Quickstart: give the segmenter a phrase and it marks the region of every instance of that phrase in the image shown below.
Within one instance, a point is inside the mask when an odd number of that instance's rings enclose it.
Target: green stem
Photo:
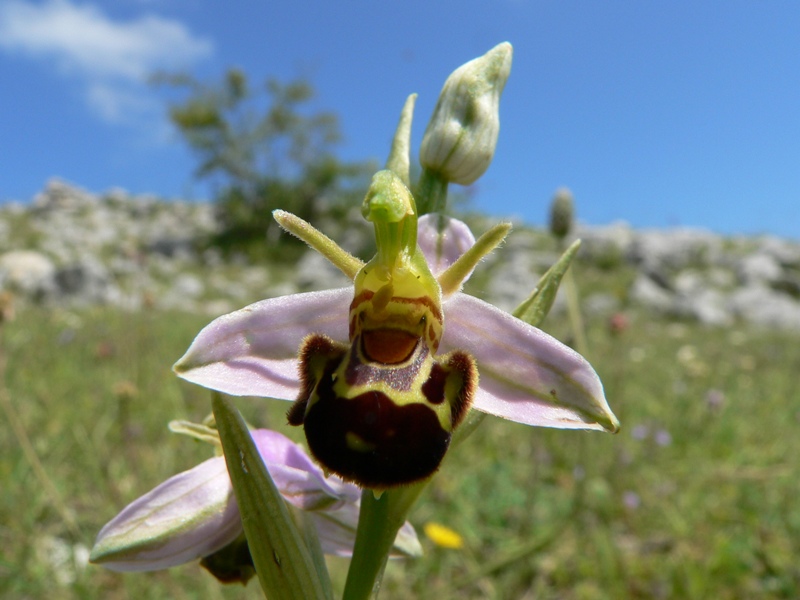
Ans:
[[[415,191],[418,213],[419,216],[432,212],[444,213],[446,208],[448,181],[438,174],[427,169],[423,169],[419,182]]]
[[[422,482],[385,492],[377,498],[372,490],[366,489],[362,491],[360,514],[355,543],[342,600],[366,600],[377,597],[388,557],[398,532],[411,508],[427,484],[427,480]]]
[[[389,492],[385,493],[377,500],[371,490],[365,489],[362,494],[359,520],[353,554],[343,595],[343,600],[365,600],[377,596],[389,551],[398,530],[389,526],[388,517]]]

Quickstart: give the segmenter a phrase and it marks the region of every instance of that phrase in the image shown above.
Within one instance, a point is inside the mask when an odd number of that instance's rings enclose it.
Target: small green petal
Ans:
[[[447,297],[458,291],[480,261],[502,243],[511,229],[511,223],[501,223],[491,228],[478,239],[475,244],[457,259],[449,268],[439,275],[438,280],[442,290],[442,294]]]
[[[281,227],[307,244],[321,254],[348,277],[352,280],[364,264],[361,260],[344,250],[335,242],[304,220],[291,213],[281,210],[274,210],[273,217]]]

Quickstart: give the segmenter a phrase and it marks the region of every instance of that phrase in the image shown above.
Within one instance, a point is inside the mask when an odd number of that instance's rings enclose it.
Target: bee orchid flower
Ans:
[[[223,456],[216,456],[187,471],[177,474],[134,501],[101,529],[91,553],[91,561],[114,571],[148,571],[168,568],[212,555],[234,541],[242,534],[243,528],[238,506]],[[299,446],[278,432],[259,428],[250,433],[284,500],[309,514],[317,532],[323,553],[348,557],[352,552],[359,515],[360,491],[356,486],[335,477],[325,477],[322,471]],[[412,526],[407,521],[398,533],[392,552],[393,556],[418,556],[422,550]]]
[[[173,369],[181,378],[228,394],[294,400],[288,415],[290,424],[304,426],[309,448],[323,468],[365,488],[384,489],[427,478],[439,467],[454,430],[471,409],[534,426],[616,431],[619,423],[607,404],[598,374],[582,356],[544,332],[483,301],[459,291],[480,260],[501,243],[511,226],[500,223],[476,241],[466,224],[434,213],[418,219],[414,198],[399,176],[388,170],[376,173],[361,211],[374,224],[378,254],[365,265],[307,223],[285,211],[273,213],[283,228],[309,243],[354,281],[351,287],[266,299],[215,320],[203,329]]]

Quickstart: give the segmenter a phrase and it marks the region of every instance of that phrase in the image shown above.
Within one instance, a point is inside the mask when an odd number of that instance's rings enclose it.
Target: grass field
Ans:
[[[459,532],[466,542],[461,550],[439,548],[423,536],[424,558],[390,563],[381,598],[613,599],[626,598],[800,598],[800,479],[796,463],[800,454],[799,337],[746,329],[709,329],[690,324],[660,322],[632,314],[629,329],[612,336],[605,322],[588,323],[589,357],[604,380],[609,401],[624,427],[619,435],[537,429],[490,418],[451,455],[410,516],[421,535],[425,522],[438,522]],[[221,587],[196,564],[155,573],[119,575],[81,562],[100,527],[129,502],[169,476],[209,457],[208,448],[168,432],[165,424],[174,417],[200,421],[209,410],[208,392],[176,380],[169,369],[208,318],[152,312],[129,314],[105,309],[77,314],[29,308],[3,326],[1,351],[4,365],[0,433],[0,598],[37,598],[261,598],[258,585]],[[279,429],[300,441],[302,433],[284,426],[287,404],[240,398],[236,403],[252,424]],[[342,582],[348,561],[337,558],[330,563],[334,581]],[[547,328],[558,335],[567,333],[563,323],[554,320]]]

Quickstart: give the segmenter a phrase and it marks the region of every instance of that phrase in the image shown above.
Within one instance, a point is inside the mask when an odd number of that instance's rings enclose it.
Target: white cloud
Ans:
[[[81,4],[68,0],[50,0],[44,3],[9,0],[0,5],[0,49],[53,63],[66,76],[79,79],[86,87],[86,100],[101,118],[111,121],[119,121],[123,115],[152,106],[153,101],[145,82],[147,76],[158,69],[172,70],[184,68],[212,54],[213,46],[209,40],[193,35],[181,22],[149,14],[130,21],[115,21],[91,4]]]
[[[163,107],[153,98],[128,87],[117,84],[113,85],[101,82],[91,82],[86,91],[86,99],[91,108],[102,118],[107,122],[122,123],[130,121],[130,116],[152,114],[163,111]]]

